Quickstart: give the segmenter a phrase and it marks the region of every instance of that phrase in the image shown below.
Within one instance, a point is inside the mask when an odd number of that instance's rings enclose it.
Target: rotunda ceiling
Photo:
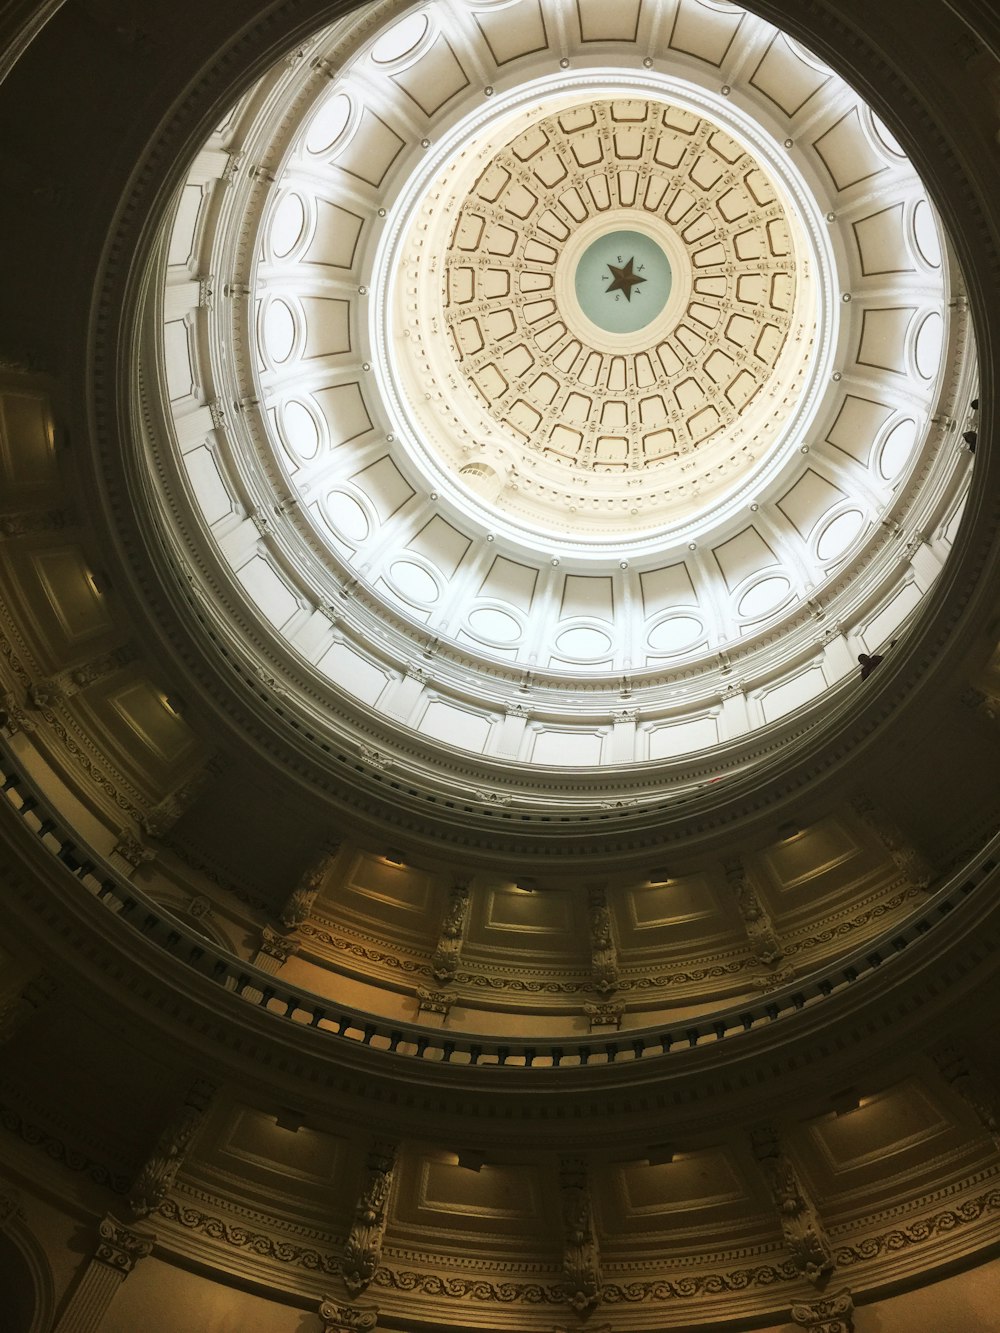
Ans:
[[[907,627],[950,551],[968,484],[968,456],[943,447],[945,425],[975,393],[975,360],[960,289],[921,183],[897,142],[851,89],[799,45],[735,6],[686,1],[673,30],[582,10],[568,29],[546,5],[379,6],[318,36],[305,58],[269,75],[230,115],[195,162],[164,241],[158,332],[146,355],[153,439],[151,473],[167,492],[177,558],[203,566],[193,585],[237,656],[315,726],[371,764],[401,768],[419,783],[552,807],[551,765],[577,770],[568,804],[621,803],[621,766],[635,765],[628,802],[643,804],[808,741],[819,700],[840,700],[856,678],[858,652],[875,652]]]
[[[652,98],[648,85],[622,89],[646,96],[590,95],[579,103],[559,87],[580,82],[566,77],[536,88],[529,110],[497,115],[457,140],[455,151],[431,173],[417,173],[423,196],[404,216],[399,240],[384,247],[376,265],[387,296],[383,348],[402,428],[421,441],[479,497],[526,528],[580,542],[637,534],[705,511],[771,448],[819,358],[813,356],[816,312],[804,231],[753,154],[717,124],[685,106]]]

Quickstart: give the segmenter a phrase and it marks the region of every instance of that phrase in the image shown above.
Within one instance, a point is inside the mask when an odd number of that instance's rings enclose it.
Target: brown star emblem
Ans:
[[[621,291],[630,303],[633,287],[648,280],[634,272],[634,255],[623,266],[607,265],[613,279],[611,283],[606,289],[606,293]]]

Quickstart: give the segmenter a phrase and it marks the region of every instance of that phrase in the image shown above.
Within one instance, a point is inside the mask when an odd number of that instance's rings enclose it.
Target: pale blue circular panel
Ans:
[[[670,294],[672,276],[669,262],[661,247],[643,233],[630,230],[614,230],[600,237],[587,247],[577,264],[575,276],[575,291],[580,307],[591,322],[610,334],[628,334],[640,330],[660,314]]]

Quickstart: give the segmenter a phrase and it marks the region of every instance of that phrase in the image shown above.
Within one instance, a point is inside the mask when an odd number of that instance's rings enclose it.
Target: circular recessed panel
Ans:
[[[270,236],[272,250],[276,258],[286,258],[295,247],[301,236],[305,223],[305,214],[302,200],[296,193],[289,193],[283,198],[276,211],[272,222]]]
[[[416,604],[428,604],[437,600],[438,588],[434,578],[425,569],[411,561],[397,560],[392,565],[389,572],[394,586],[405,599]]]
[[[611,647],[611,639],[603,631],[589,626],[578,626],[562,633],[557,640],[556,646],[559,652],[567,657],[583,660],[592,660],[607,654]]]
[[[914,348],[915,361],[918,374],[925,380],[931,380],[937,373],[940,366],[944,332],[944,323],[940,314],[934,311],[924,318],[917,331]]]
[[[670,654],[680,652],[695,645],[704,636],[704,628],[701,621],[692,616],[675,615],[667,618],[657,624],[650,632],[647,640],[649,648],[654,652]]]
[[[377,40],[372,50],[372,59],[378,64],[389,64],[401,59],[415,49],[427,32],[429,21],[426,14],[418,13],[404,18],[395,24],[381,37]]]
[[[917,438],[917,423],[912,419],[908,418],[896,424],[890,431],[883,443],[879,456],[878,465],[880,473],[885,480],[892,481],[900,474],[909,458]]]
[[[333,491],[327,499],[327,510],[331,524],[338,535],[353,543],[364,541],[369,534],[370,524],[363,508],[355,498],[343,492]]]
[[[738,614],[747,619],[755,619],[770,613],[782,603],[790,591],[789,581],[781,576],[771,576],[757,583],[744,593],[738,604]]]
[[[522,631],[520,626],[513,616],[497,608],[485,607],[474,610],[469,617],[469,626],[473,633],[486,642],[501,644],[509,644],[519,639]]]
[[[851,509],[834,518],[822,529],[816,544],[816,552],[820,561],[825,562],[837,559],[850,547],[860,532],[864,521],[864,516],[860,510]]]
[[[592,241],[577,262],[574,277],[574,287],[576,298],[585,316],[601,330],[615,334],[632,333],[649,325],[667,303],[672,283],[671,267],[665,252],[649,237],[637,231],[614,229]]]
[[[914,238],[919,254],[931,268],[939,268],[941,264],[941,249],[933,214],[928,202],[923,199],[918,201],[914,209],[913,220]]]
[[[313,154],[319,154],[331,148],[344,131],[350,118],[351,106],[349,98],[343,94],[337,94],[324,103],[314,118],[306,136],[305,145],[307,151]]]
[[[320,435],[319,428],[311,412],[301,403],[294,399],[288,401],[283,408],[281,421],[283,434],[288,446],[300,461],[305,462],[316,456],[320,446]]]
[[[269,304],[264,315],[264,344],[272,360],[277,364],[286,361],[291,353],[295,338],[295,320],[289,307],[284,301],[276,300]]]

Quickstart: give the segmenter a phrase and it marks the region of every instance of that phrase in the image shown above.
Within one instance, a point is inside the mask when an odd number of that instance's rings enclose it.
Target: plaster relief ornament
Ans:
[[[591,986],[601,994],[609,994],[617,988],[620,978],[616,948],[612,932],[611,916],[603,889],[593,888],[589,894],[591,952]]]
[[[563,1268],[565,1283],[565,1300],[578,1315],[586,1316],[600,1303],[602,1284],[599,1255],[593,1219],[586,1164],[583,1160],[574,1158],[563,1160],[560,1171],[564,1236]]]
[[[353,1296],[366,1289],[374,1278],[379,1264],[387,1216],[387,1208],[396,1156],[395,1145],[376,1142],[368,1156],[365,1181],[355,1211],[354,1219],[345,1250],[343,1265],[343,1279]]]
[[[300,880],[283,907],[280,916],[281,923],[287,927],[294,928],[307,920],[328,874],[331,870],[336,858],[338,847],[332,845],[304,871]]]
[[[815,1285],[819,1285],[834,1268],[833,1252],[814,1204],[806,1194],[794,1166],[783,1150],[776,1132],[771,1126],[762,1126],[751,1134],[753,1149],[767,1179],[778,1213],[784,1240],[797,1267]]]
[[[186,1157],[192,1142],[203,1121],[216,1090],[215,1084],[199,1078],[192,1085],[181,1108],[159,1136],[155,1149],[136,1175],[128,1196],[128,1202],[134,1217],[145,1217],[156,1211],[166,1198]]]
[[[443,983],[452,980],[457,972],[465,923],[469,906],[469,890],[465,884],[456,884],[451,890],[438,944],[432,957],[432,972],[436,980]]]

